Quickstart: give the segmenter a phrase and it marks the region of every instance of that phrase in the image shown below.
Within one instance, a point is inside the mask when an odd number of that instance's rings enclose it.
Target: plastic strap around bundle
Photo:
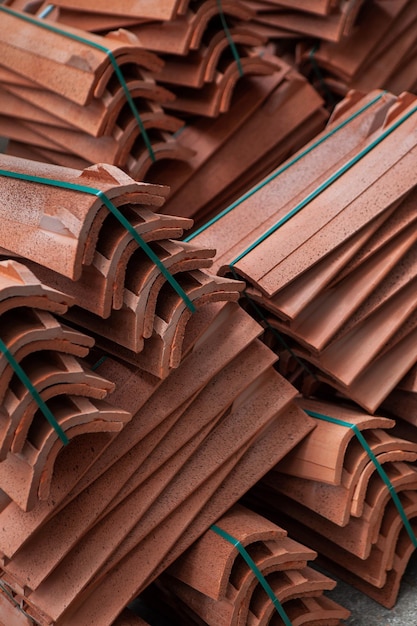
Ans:
[[[340,168],[299,203],[245,250],[240,254],[231,262],[230,266],[234,266],[238,262],[287,222],[324,191],[369,153],[402,124],[417,112],[417,105],[406,114],[398,120],[389,128]]]
[[[260,190],[274,180],[283,173],[334,135],[379,101],[388,92],[384,91],[363,106],[345,120],[333,128],[295,156],[285,163],[259,183],[253,187],[221,212],[187,237],[185,241],[190,241],[210,227],[238,206],[254,195]]]
[[[0,338],[0,350],[4,355],[18,377],[30,393],[36,402],[39,408],[49,423],[57,433],[64,445],[68,445],[69,441],[66,435],[54,417],[49,408],[43,400],[20,365],[15,359],[4,342]]]
[[[92,371],[96,371],[108,358],[108,356],[106,355],[104,355],[98,359],[91,367]]]
[[[255,575],[261,585],[271,600],[277,612],[286,626],[291,626],[291,623],[278,598],[277,598],[269,584],[241,542],[216,525],[212,525],[211,529],[239,550],[239,552]]]
[[[117,207],[111,201],[103,191],[90,187],[67,182],[4,170],[0,169],[0,176],[23,180],[27,181],[76,191],[95,196],[101,199],[105,205],[110,211],[130,234],[151,260],[158,268],[177,293],[183,300],[189,309],[194,312],[196,308],[180,285],[166,268],[152,249],[143,239]]]
[[[54,26],[24,14],[19,13],[1,5],[0,10],[32,24],[68,38],[96,49],[104,53],[108,56],[125,95],[126,99],[139,127],[152,162],[157,161],[145,127],[137,109],[116,59],[110,49],[102,45],[72,33],[67,32]]]
[[[226,34],[227,39],[234,58],[236,62],[238,68],[239,74],[242,77],[244,73],[240,57],[236,46],[234,42],[227,24],[222,5],[221,0],[217,0],[217,3],[222,26]]]
[[[318,47],[317,43],[311,50],[309,54],[309,59],[312,67],[319,81],[321,87],[327,98],[330,105],[333,106],[335,105],[335,99],[332,93],[329,89],[325,81],[318,65],[316,61],[315,57]]]
[[[348,422],[313,411],[305,410],[308,415],[315,418],[352,429],[363,448],[375,466],[375,468],[387,487],[401,518],[404,526],[414,546],[417,547],[417,539],[415,535],[396,491],[385,471],[372,451],[363,435],[356,424]]]

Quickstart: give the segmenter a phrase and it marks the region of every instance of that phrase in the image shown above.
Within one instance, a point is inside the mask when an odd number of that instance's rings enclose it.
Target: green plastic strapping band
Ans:
[[[108,48],[102,45],[84,38],[72,33],[67,32],[52,25],[24,14],[19,13],[1,5],[0,10],[16,17],[22,20],[73,40],[84,44],[103,52],[108,56],[125,95],[127,101],[139,127],[152,162],[157,161],[147,132],[123,76],[122,72],[112,51]]]
[[[262,181],[253,187],[217,215],[184,239],[188,242],[206,230],[245,201],[254,195],[264,187],[274,180],[283,173],[334,135],[357,118],[380,100],[386,94],[386,90],[374,98],[345,120],[310,145],[280,167]]]
[[[309,59],[312,67],[320,83],[321,87],[325,93],[331,106],[335,106],[335,101],[334,97],[332,93],[329,89],[326,83],[318,65],[315,58],[315,54],[318,48],[317,43],[311,50],[309,54]]]
[[[221,0],[217,0],[217,3],[222,26],[226,34],[227,39],[234,58],[236,62],[238,68],[239,74],[242,77],[244,73],[240,57],[236,46],[234,42],[227,24],[225,16],[223,10]]]
[[[235,538],[225,531],[216,525],[212,525],[211,529],[227,541],[237,548],[239,552],[255,575],[258,580],[272,602],[277,612],[286,626],[292,626],[290,621],[279,600],[274,593],[272,589],[260,570],[240,541]]]
[[[291,210],[244,251],[229,264],[233,266],[280,228],[284,224],[290,220],[293,216],[299,212],[313,200],[316,198],[332,184],[368,154],[402,124],[417,112],[417,105],[395,123],[339,169]]]
[[[66,435],[59,424],[58,424],[49,408],[43,400],[20,365],[12,355],[4,342],[0,338],[0,349],[8,361],[15,373],[28,390],[38,405],[41,411],[47,420],[57,433],[64,444],[67,445],[69,441]]]
[[[95,371],[107,360],[108,356],[107,355],[103,355],[100,359],[98,359],[96,363],[93,364],[91,368],[93,370],[91,371]]]
[[[309,410],[304,410],[308,415],[315,418],[352,429],[363,448],[375,466],[375,468],[387,487],[394,503],[399,513],[405,528],[414,546],[417,547],[417,539],[415,535],[396,491],[385,471],[372,451],[357,425]]]
[[[189,309],[194,312],[196,308],[177,281],[165,267],[153,250],[143,239],[117,207],[111,201],[103,191],[90,187],[82,185],[25,174],[0,169],[0,176],[23,180],[46,185],[80,192],[95,196],[101,199],[105,205],[109,210],[132,236],[138,244],[157,267],[175,290],[181,297]]]

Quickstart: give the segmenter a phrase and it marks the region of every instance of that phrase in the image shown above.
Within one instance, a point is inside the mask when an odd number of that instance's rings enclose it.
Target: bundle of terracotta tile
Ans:
[[[274,64],[261,56],[256,48],[265,42],[265,38],[252,31],[249,22],[254,13],[245,7],[240,0],[206,0],[202,2],[171,2],[162,7],[148,7],[139,2],[127,7],[121,6],[114,8],[108,3],[99,3],[92,11],[91,2],[84,1],[61,0],[52,11],[48,11],[48,3],[42,3],[36,14],[45,16],[45,20],[72,25],[82,29],[86,28],[108,32],[109,28],[103,30],[102,19],[112,19],[112,29],[126,27],[143,50],[156,52],[164,62],[163,68],[154,75],[155,68],[150,68],[158,83],[169,87],[175,95],[175,100],[164,104],[165,108],[172,109],[183,114],[191,114],[215,116],[228,110],[232,93],[238,80],[243,76],[270,74],[275,71]]]
[[[407,439],[400,439],[395,428],[391,434],[385,430],[394,426],[395,422],[384,417],[372,416],[347,405],[303,399],[298,402],[317,422],[317,428],[252,491],[253,502],[279,523],[286,525],[294,536],[319,552],[321,561],[329,570],[361,590],[388,608],[393,607],[396,601],[402,576],[411,555],[417,545],[416,531],[417,439],[415,425],[400,429]],[[363,436],[363,441],[356,435],[357,431]]]
[[[41,284],[25,266],[13,261],[0,262],[1,338],[2,346],[0,370],[1,424],[0,464],[0,489],[24,510],[32,509],[38,502],[48,497],[53,479],[55,460],[68,442],[84,434],[84,443],[91,449],[83,448],[84,457],[81,463],[78,451],[74,454],[73,464],[68,466],[68,481],[73,484],[107,447],[131,416],[128,412],[117,409],[103,400],[114,388],[114,384],[91,371],[81,357],[86,357],[93,342],[91,338],[59,322],[54,314],[64,314],[72,299]],[[19,367],[23,369],[31,386],[27,387],[19,375]],[[38,396],[51,413],[44,415],[34,393]]]
[[[44,86],[22,84],[23,77],[3,69],[0,78],[4,95],[3,102],[4,126],[0,133],[11,138],[8,149],[10,154],[81,168],[99,161],[117,164],[135,178],[170,185],[171,199],[165,210],[202,221],[208,215],[221,209],[322,129],[328,117],[321,98],[313,87],[282,59],[259,47],[263,40],[252,34],[250,18],[252,14],[236,0],[220,3],[214,0],[191,4],[184,15],[173,12],[171,18],[134,26],[120,16],[96,12],[92,19],[112,18],[112,27],[127,26],[129,30],[108,31],[106,36],[88,33],[89,21],[81,6],[72,12],[79,20],[69,20],[63,5],[48,13],[46,2],[37,9],[38,25],[30,28],[43,32],[40,25],[72,31],[77,24],[83,39],[105,42],[123,38],[129,40],[131,49],[139,50],[153,60],[154,65],[147,67],[141,84],[147,91],[139,91],[139,81],[126,81],[136,103],[142,95],[156,98],[151,107],[162,107],[157,115],[138,107],[158,164],[152,166],[152,157],[139,133],[136,121],[125,102],[125,96],[120,85],[112,83],[102,97],[112,116],[105,124],[103,106],[99,107],[96,99],[88,105],[76,105],[60,95],[44,91]],[[159,131],[150,122],[157,119],[171,125],[163,129],[170,142],[155,145],[154,138]],[[180,107],[187,120],[186,126],[168,114],[174,107]],[[23,10],[34,6],[15,0],[8,5]],[[174,83],[188,81],[195,86],[176,87]],[[252,43],[242,48],[239,41]],[[202,68],[208,72],[203,81]],[[176,131],[174,139],[167,131]],[[40,140],[34,131],[43,133]],[[142,149],[140,158],[134,155]],[[249,142],[252,150],[245,149]]]
[[[289,349],[292,358],[303,364],[303,392],[312,393],[320,382],[353,400],[369,412],[373,413],[417,361],[417,345],[415,285],[416,279],[416,231],[415,189],[417,98],[409,94],[398,97],[388,93],[373,92],[365,96],[355,91],[337,107],[328,129],[214,220],[188,239],[217,249],[213,267],[221,275],[231,274],[246,279],[249,307],[261,316],[282,350],[282,340]]]
[[[231,279],[217,279],[201,269],[213,253],[166,237],[178,237],[189,220],[156,215],[148,208],[162,203],[167,189],[137,182],[113,166],[95,166],[81,172],[4,156],[1,160],[2,252],[14,255],[38,274],[77,302],[66,319],[84,328],[95,306],[94,322],[105,326],[102,318],[107,290],[108,334],[117,333],[106,342],[98,335],[97,349],[89,356],[91,368],[116,386],[108,399],[122,415],[134,416],[95,463],[90,463],[74,485],[67,468],[73,456],[65,449],[57,458],[49,494],[27,513],[3,492],[0,501],[0,549],[2,556],[2,603],[15,603],[16,620],[31,615],[41,624],[111,624],[121,610],[309,432],[315,423],[292,401],[298,392],[273,368],[277,356],[259,340],[264,329],[235,303],[243,284]],[[130,339],[143,345],[133,350],[117,343],[124,336],[113,315],[123,309],[125,298],[131,304],[138,300],[136,319],[140,332]],[[143,317],[150,326],[151,337],[143,337]],[[122,291],[119,304],[115,304],[117,288]],[[99,282],[97,270],[105,277]]]
[[[164,65],[159,58],[138,45],[134,36],[122,29],[103,36],[62,25],[56,27],[37,17],[0,5],[2,25],[0,77],[1,89],[0,135],[10,138],[9,152],[22,156],[64,165],[80,167],[103,161],[122,167],[141,180],[152,164],[164,158],[186,158],[190,153],[177,146],[173,135],[183,124],[180,120],[164,112],[160,105],[175,96],[156,84],[149,74],[150,70],[157,71]]]
[[[100,458],[68,494],[58,482],[47,501],[41,503],[28,515],[12,502],[2,500],[0,541],[3,558],[2,581],[19,606],[43,624],[109,624],[127,604],[171,563],[222,514],[312,429],[312,420],[294,404],[295,390],[273,370],[274,355],[257,338],[262,329],[234,303],[228,303],[200,325],[200,333],[192,351],[163,383],[128,365],[109,358],[100,364],[100,373],[116,382],[116,391],[109,397],[113,403],[133,413],[133,418]]]
[[[325,595],[324,591],[333,589],[337,583],[308,565],[316,557],[316,553],[288,537],[287,531],[239,504],[230,510],[177,560],[158,581],[158,589],[179,614],[194,615],[202,621],[194,622],[217,626],[230,626],[280,623],[284,619],[293,626],[304,624],[341,624],[340,620],[348,618],[349,612]],[[275,605],[262,585],[266,583]]]
[[[66,318],[100,336],[98,344],[163,379],[180,362],[185,331],[194,311],[216,301],[237,300],[243,284],[209,274],[205,270],[211,263],[212,251],[177,240],[192,223],[189,219],[156,214],[150,209],[162,205],[168,190],[164,187],[137,182],[113,165],[93,166],[82,171],[38,163],[2,154],[0,160],[3,228],[0,241],[4,254],[24,258],[27,265],[42,282],[72,297],[75,305]],[[26,198],[25,210],[15,210],[22,205],[22,198]]]
[[[198,226],[230,204],[292,153],[301,147],[323,128],[328,118],[328,114],[323,107],[323,100],[308,81],[281,59],[265,53],[275,64],[277,70],[269,77],[248,77],[238,88],[229,111],[215,120],[197,119],[185,126],[177,135],[177,143],[187,149],[195,148],[195,156],[187,160],[187,164],[173,163],[170,167],[155,173],[154,181],[169,185],[171,193],[161,212],[169,211],[173,214],[192,217]]]
[[[254,22],[259,33],[268,37],[281,39],[292,38],[313,38],[333,42],[338,42],[355,30],[356,19],[365,0],[263,0],[259,2],[252,0],[242,0],[244,5],[256,12]]]
[[[405,90],[414,92],[417,84],[416,60],[417,56],[417,38],[416,34],[417,8],[416,3],[411,0],[371,0],[364,4],[354,30],[340,41],[336,42],[321,41],[318,46],[310,47],[301,55],[306,63],[313,66],[318,84],[325,87],[338,95],[344,96],[351,88],[365,91],[376,88],[385,88],[394,93],[399,94]]]

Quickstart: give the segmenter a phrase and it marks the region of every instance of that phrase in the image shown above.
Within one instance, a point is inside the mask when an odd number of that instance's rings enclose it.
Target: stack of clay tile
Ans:
[[[75,484],[66,476],[69,453],[58,456],[49,496],[36,504],[28,514],[5,494],[0,503],[0,549],[2,556],[2,585],[7,591],[1,601],[16,604],[16,620],[31,615],[41,624],[110,625],[125,606],[167,567],[224,512],[310,432],[315,423],[293,401],[298,392],[273,368],[277,356],[258,339],[264,329],[235,303],[243,284],[232,279],[218,279],[203,270],[212,253],[167,237],[178,237],[189,221],[155,214],[148,208],[162,203],[167,189],[135,181],[113,166],[97,166],[80,171],[2,156],[2,245],[4,253],[18,256],[20,261],[73,297],[78,305],[68,318],[84,328],[84,319],[92,320],[91,308],[102,302],[110,281],[108,334],[120,332],[112,312],[122,310],[125,300],[137,314],[140,333],[131,340],[143,349],[118,345],[116,334],[104,345],[104,339],[98,336],[96,353],[90,355],[92,369],[116,385],[108,400],[121,411],[134,417]],[[148,260],[145,241],[181,289],[177,292]],[[127,218],[144,243],[133,241],[132,232],[122,232],[112,209]],[[143,337],[142,328],[149,325],[151,337]],[[184,299],[197,309],[191,314]],[[116,306],[117,288],[123,292]],[[96,269],[105,276],[100,283]],[[102,321],[97,311],[93,319]]]
[[[156,173],[155,181],[169,185],[171,192],[166,204],[161,210],[174,214],[193,217],[197,224],[201,224],[209,217],[216,214],[241,195],[253,184],[268,173],[288,156],[302,146],[323,128],[328,118],[321,98],[313,87],[297,72],[281,59],[268,55],[276,66],[276,71],[269,77],[248,77],[240,92],[238,88],[229,111],[215,120],[197,119],[183,128],[177,135],[178,144],[186,148],[194,148],[196,154],[185,163],[174,163],[169,167]]]
[[[65,443],[84,434],[82,449],[85,458],[81,459],[77,450],[67,470],[69,483],[74,484],[93,461],[104,451],[131,416],[128,412],[116,409],[103,400],[114,388],[114,384],[90,370],[79,357],[85,357],[94,342],[91,338],[60,323],[53,314],[64,314],[72,299],[41,284],[25,266],[14,261],[4,261],[0,263],[1,337],[3,345],[0,368],[1,424],[0,464],[0,485],[5,501],[9,498],[24,510],[32,510],[40,500],[45,501],[49,495],[54,472],[54,464]],[[16,364],[22,368],[32,387],[48,408],[53,420],[42,414],[36,398],[15,370]],[[79,443],[69,447],[70,454]]]
[[[300,359],[313,384],[303,389],[312,391],[316,380],[328,384],[372,414],[417,361],[416,301],[415,296],[416,272],[416,160],[417,98],[409,94],[398,97],[388,93],[373,92],[365,96],[354,92],[338,106],[326,131],[212,222],[198,231],[192,241],[218,250],[213,266],[220,275],[229,273],[245,279],[251,311],[258,308],[277,339],[285,338],[293,356]]]
[[[370,0],[365,2],[356,23],[355,29],[340,41],[336,42],[321,41],[319,45],[309,49],[304,55],[305,61],[311,63],[319,75],[319,82],[338,95],[345,95],[349,89],[367,90],[379,87],[398,94],[406,90],[414,92],[417,85],[416,61],[417,57],[417,38],[416,34],[417,6],[413,0]]]
[[[271,38],[314,38],[326,41],[338,42],[351,33],[354,29],[357,17],[364,0],[263,0],[259,2],[252,0],[243,0],[244,5],[256,11],[255,23],[259,33]]]
[[[410,434],[415,442],[397,436],[395,427],[391,435],[386,429],[394,426],[395,422],[384,417],[372,416],[350,405],[302,399],[298,404],[317,420],[316,429],[270,473],[253,492],[253,497],[271,516],[291,531],[292,535],[318,551],[329,569],[390,609],[395,604],[404,570],[416,546],[417,512],[416,505],[417,471],[414,463],[417,458],[416,432]],[[402,516],[394,501],[392,490],[397,495],[410,526],[411,534],[407,532]],[[350,425],[354,425],[362,434],[376,461],[373,461]],[[382,467],[389,482],[385,482],[378,472],[376,462]],[[333,419],[330,424],[323,417]]]
[[[166,592],[165,597],[170,597],[174,608],[181,613],[181,606],[188,616],[193,613],[206,624],[213,626],[240,626],[281,623],[283,613],[292,625],[309,624],[335,625],[349,617],[349,612],[322,593],[335,587],[335,582],[308,565],[316,556],[315,552],[289,538],[286,531],[263,517],[237,504],[229,511],[168,569],[159,582],[159,588]],[[262,587],[257,577],[258,571],[263,576],[279,604],[274,605]],[[251,569],[236,547],[237,542],[244,548],[257,569]],[[224,534],[220,534],[214,529],[220,529]]]
[[[165,187],[137,182],[116,167],[108,165],[94,166],[81,171],[29,161],[2,154],[0,162],[2,172],[36,177],[35,182],[2,176],[1,183],[3,225],[0,242],[5,254],[24,258],[28,266],[42,282],[73,297],[76,307],[68,315],[68,319],[100,336],[100,344],[108,350],[131,361],[159,378],[163,378],[180,363],[185,330],[194,310],[216,301],[237,300],[242,284],[202,271],[209,266],[214,252],[175,240],[192,224],[191,220],[153,213],[152,208],[161,206],[168,191]],[[129,220],[133,232],[129,232],[96,194],[105,193],[123,217]],[[24,211],[16,211],[22,204],[22,198],[30,199]],[[49,180],[51,184],[37,182],[40,178]],[[72,187],[56,187],[55,183]],[[175,282],[174,287],[168,282],[170,278]]]
[[[151,79],[149,72],[161,69],[163,63],[157,56],[142,49],[137,43],[135,37],[122,29],[103,36],[62,25],[55,27],[41,19],[0,4],[0,13],[2,22],[0,78],[1,88],[0,135],[10,139],[9,153],[47,162],[82,168],[96,162],[107,162],[122,167],[138,179],[143,179],[150,166],[156,161],[167,158],[186,158],[190,153],[177,145],[172,134],[182,126],[182,121],[164,112],[160,105],[174,96]]]
[[[130,7],[115,6],[107,2],[99,2],[92,13],[90,1],[59,0],[54,11],[48,13],[46,20],[75,25],[85,29],[85,16],[90,29],[104,31],[99,22],[103,18],[113,18],[112,29],[125,26],[137,39],[137,44],[145,50],[156,52],[164,62],[164,67],[155,73],[155,68],[149,68],[160,84],[168,86],[176,96],[172,102],[165,102],[164,107],[186,114],[194,114],[215,117],[220,113],[228,110],[232,93],[241,76],[270,74],[275,71],[274,64],[262,57],[257,49],[266,39],[251,31],[249,21],[255,13],[245,7],[240,0],[206,0],[198,2],[188,0],[181,3],[175,1],[147,6],[140,2],[130,3]],[[44,14],[48,6],[47,1],[39,7],[38,14]],[[126,18],[130,18],[131,23],[126,24]],[[94,16],[98,20],[94,26]]]
[[[44,16],[43,23],[65,29],[78,28],[83,37],[95,39],[98,35],[87,32],[89,28],[94,30],[94,22],[108,21],[108,27],[102,26],[101,42],[115,41],[114,37],[130,39],[131,47],[153,60],[142,81],[126,80],[137,103],[142,96],[156,99],[165,111],[157,116],[146,109],[139,109],[158,163],[149,169],[152,161],[126,104],[121,86],[113,82],[101,98],[105,105],[98,103],[97,98],[89,105],[72,104],[61,95],[44,92],[44,88],[4,70],[0,74],[4,126],[0,133],[13,139],[9,144],[8,153],[80,168],[92,163],[105,161],[120,166],[135,178],[170,185],[170,199],[163,210],[175,215],[192,217],[199,223],[228,204],[323,128],[328,117],[321,98],[309,82],[283,60],[257,45],[264,40],[251,32],[251,13],[236,0],[220,3],[214,0],[190,3],[185,14],[174,10],[175,3],[165,3],[156,16],[157,2],[145,18],[150,21],[135,27],[133,16],[109,14],[117,8],[98,3],[94,14],[85,12],[87,2],[77,2],[77,9],[66,9],[63,2],[50,13],[47,2],[35,7],[37,16]],[[163,132],[176,131],[175,138],[162,144],[153,142],[158,131],[150,123],[157,119],[171,125]],[[182,127],[169,113],[174,107],[181,107],[188,123]],[[190,80],[197,71],[199,86],[175,87],[175,82]],[[34,129],[49,132],[47,142],[58,141],[60,146],[53,146],[33,134]],[[33,8],[33,4],[12,0],[7,4],[18,9]],[[117,145],[133,145],[132,149],[119,151]],[[111,120],[103,119],[107,105],[111,113]],[[154,51],[165,64],[162,70]],[[201,71],[208,65],[203,84]],[[108,31],[121,26],[125,29]],[[140,159],[135,153],[142,150]]]

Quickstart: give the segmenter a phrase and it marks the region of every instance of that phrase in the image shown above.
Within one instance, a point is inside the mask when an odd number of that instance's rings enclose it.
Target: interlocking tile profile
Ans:
[[[43,260],[38,256],[37,263],[29,262],[28,266],[44,283],[51,285],[65,293],[72,296],[74,304],[104,318],[108,318],[113,311],[121,309],[124,301],[124,287],[129,275],[143,273],[149,266],[150,260],[146,253],[141,251],[140,245],[113,216],[109,215],[105,220],[99,234],[91,265],[83,265],[80,279],[75,281],[52,270],[40,262]],[[188,228],[191,220],[158,215],[139,205],[134,212],[128,203],[124,213],[141,239],[150,245],[157,257],[158,248],[153,242],[160,242],[160,246],[169,245],[169,238],[181,237],[184,228]],[[166,263],[166,267],[171,273],[175,273],[175,267],[171,268],[170,259],[162,257],[161,262]],[[164,280],[159,268],[152,264],[155,274]],[[137,266],[139,271],[133,272],[129,269],[133,264]],[[208,265],[202,259],[201,265]],[[201,266],[196,260],[196,268]],[[203,251],[199,256],[205,256]]]
[[[88,369],[83,363],[70,355],[56,352],[40,352],[27,357],[24,362],[24,370],[44,402],[55,396],[64,394],[85,396],[102,400],[110,391],[114,390],[114,384]],[[8,416],[2,424],[1,441],[1,456],[3,457],[9,449],[14,452],[20,452],[24,444],[25,438],[38,406],[27,388],[16,378],[11,381],[2,404]]]
[[[100,97],[114,72],[108,55],[99,46],[110,49],[119,64],[134,63],[145,69],[156,69],[162,64],[156,56],[133,45],[127,34],[122,32],[106,38],[90,34],[88,39],[99,47],[89,46],[85,41],[86,37],[84,31],[60,26],[60,30],[77,36],[77,40],[44,28],[34,19],[30,22],[24,20],[14,11],[7,9],[1,11],[4,28],[2,35],[2,49],[4,53],[2,65],[24,76],[47,89],[65,96],[66,98],[79,104],[87,104],[95,97]],[[65,80],[57,80],[57,77],[64,67]],[[6,55],[6,50],[11,50],[11,53]]]
[[[227,626],[251,623],[269,623],[277,610],[260,588],[260,584],[255,574],[244,561],[233,544],[210,529],[168,569],[160,584],[208,624]],[[316,598],[318,602],[316,609],[320,606],[323,590],[334,587],[334,582],[307,567],[307,561],[315,559],[315,553],[285,536],[287,532],[244,507],[233,507],[215,524],[244,546],[286,610],[288,601],[291,610],[305,595]],[[341,619],[348,616],[348,611],[334,605],[335,613],[332,617]],[[321,619],[331,618],[324,611]],[[318,617],[311,615],[311,622]]]
[[[161,54],[176,55],[184,57],[192,50],[196,50],[200,48],[204,34],[208,30],[210,22],[219,15],[219,6],[216,0],[206,0],[195,5],[189,5],[183,15],[179,15],[176,19],[164,21],[162,24],[153,22],[132,27],[128,29],[137,36],[139,43],[144,49]],[[237,20],[246,24],[253,15],[253,11],[244,6],[242,2],[234,0],[222,0],[221,6],[227,20]]]
[[[36,503],[38,499],[45,499],[49,494],[55,460],[64,445],[56,432],[46,421],[45,417],[41,416],[32,421],[31,427],[20,455],[9,453],[8,457],[0,463],[0,487],[5,492],[24,510],[30,510]],[[102,401],[67,395],[48,403],[56,419],[70,440],[87,433],[100,432],[118,432],[132,416],[127,412],[118,410]]]
[[[4,197],[2,218],[4,222],[3,238],[0,244],[10,251],[37,261],[39,250],[42,250],[44,265],[74,279],[80,278],[83,259],[86,264],[91,264],[99,231],[109,211],[95,195],[72,189],[62,189],[36,182],[20,180],[17,190],[15,180],[2,176],[2,188]],[[111,199],[117,197],[116,203],[132,201],[138,203],[143,199],[145,204],[160,205],[168,190],[161,187],[136,182],[117,168],[107,165],[89,168],[83,172],[41,163],[31,162],[2,154],[0,161],[2,169],[9,171],[71,183],[102,190]],[[36,197],[37,201],[27,207],[27,211],[16,214],[13,208],[21,203],[21,195],[28,199]],[[11,193],[7,197],[6,190]]]

